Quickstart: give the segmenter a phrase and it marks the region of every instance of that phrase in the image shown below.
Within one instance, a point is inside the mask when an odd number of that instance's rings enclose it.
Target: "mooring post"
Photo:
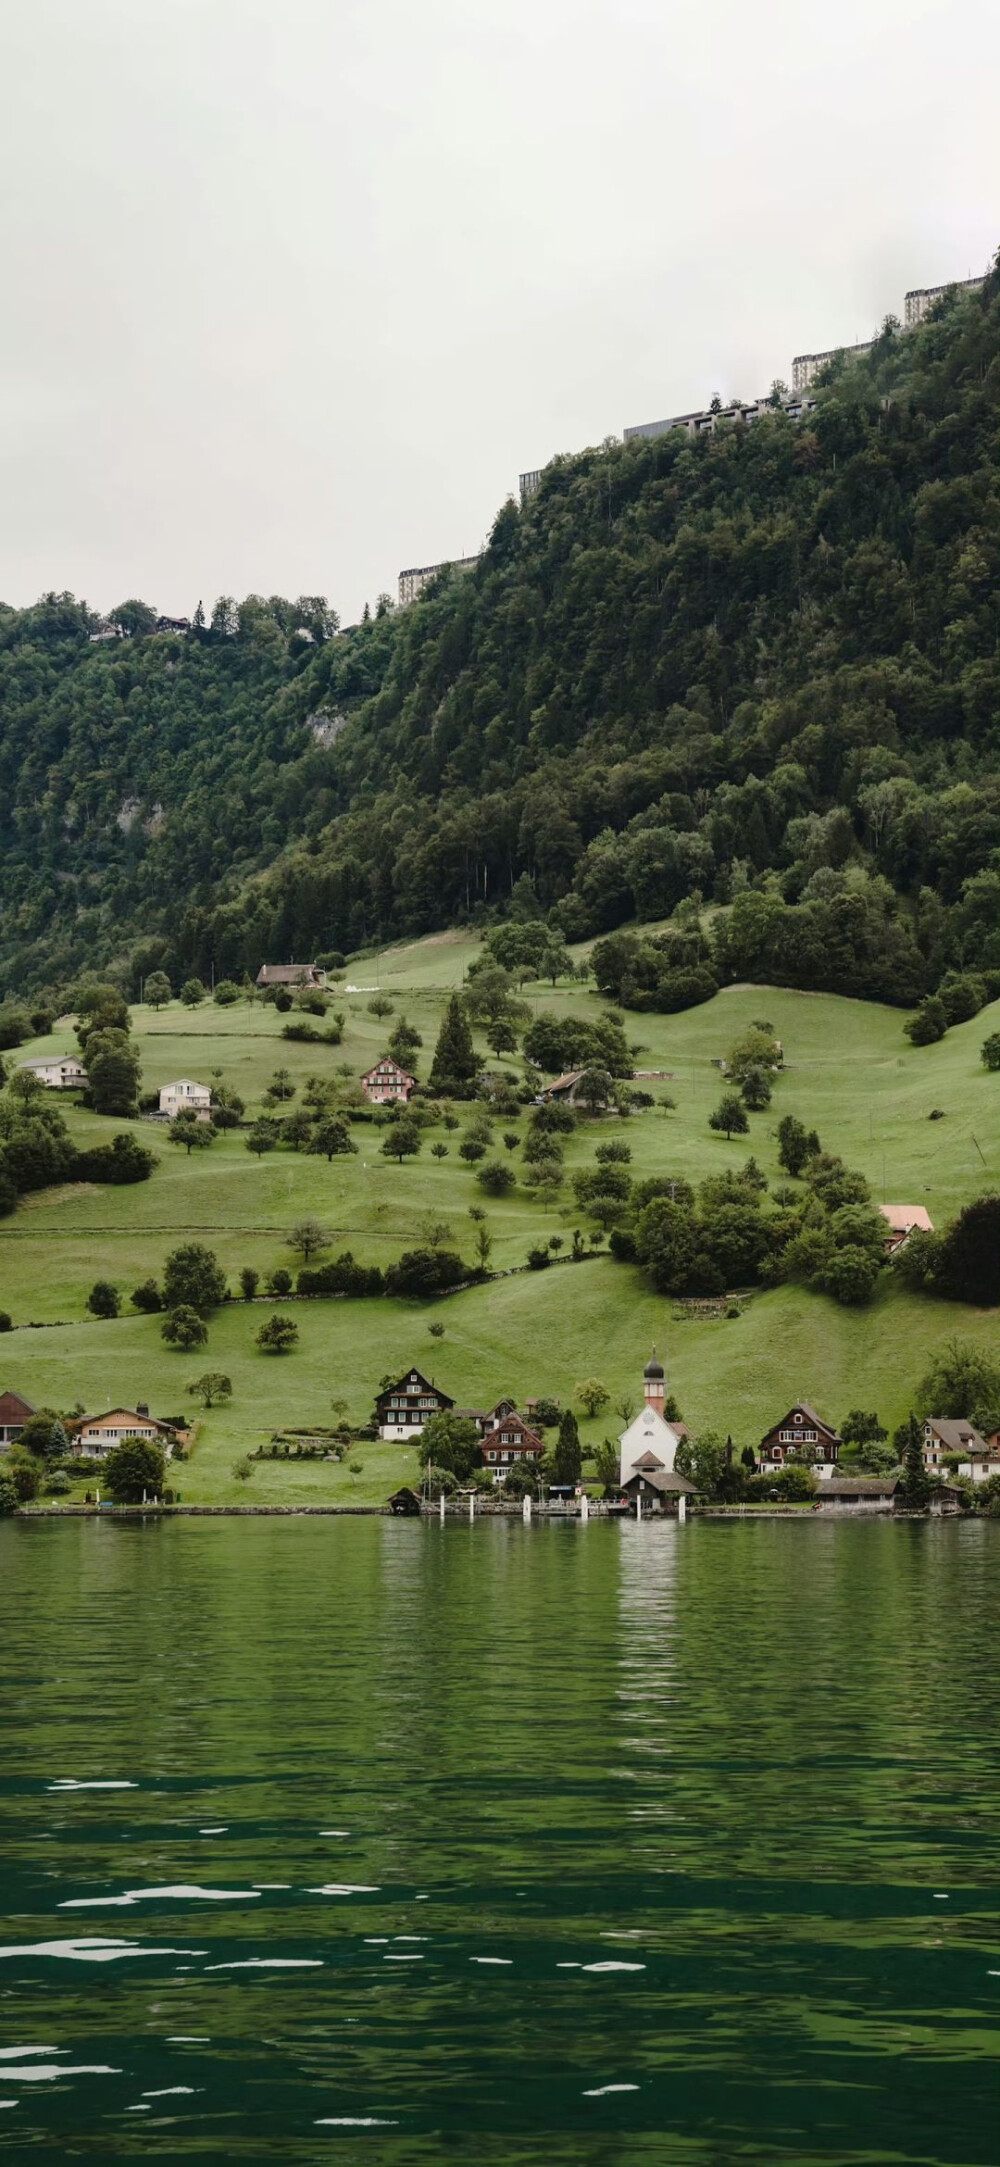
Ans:
[[[589,1500],[585,1491],[581,1496],[580,1505],[580,1512],[579,1516],[582,1522],[588,1521],[589,1517]]]
[[[686,1521],[686,1497],[682,1492],[678,1498],[678,1520],[681,1525]]]
[[[524,1523],[530,1523],[532,1516],[532,1503],[530,1495],[525,1494],[522,1505],[522,1512]]]
[[[475,1498],[474,1493],[470,1493],[469,1500],[469,1519],[471,1524],[474,1518]]]
[[[442,1525],[445,1519],[445,1496],[442,1489],[439,1500],[439,1515]]]
[[[641,1497],[637,1496],[636,1505],[636,1514],[637,1522],[641,1522],[642,1514],[642,1504]]]

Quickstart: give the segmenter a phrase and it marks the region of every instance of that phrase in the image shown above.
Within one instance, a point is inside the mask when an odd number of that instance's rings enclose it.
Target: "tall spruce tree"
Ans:
[[[894,1443],[899,1451],[903,1469],[902,1500],[907,1510],[925,1510],[930,1498],[932,1485],[924,1463],[922,1427],[917,1417],[912,1414],[895,1432]]]
[[[571,1409],[565,1409],[560,1418],[559,1431],[554,1456],[555,1481],[560,1484],[576,1484],[580,1478],[582,1467],[582,1454],[576,1418]]]
[[[479,1071],[479,1066],[466,1013],[458,993],[451,996],[440,1027],[429,1080],[430,1090],[440,1095],[459,1097],[469,1096]]]

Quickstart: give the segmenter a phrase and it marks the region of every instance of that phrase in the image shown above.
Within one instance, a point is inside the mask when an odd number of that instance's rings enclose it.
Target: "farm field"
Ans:
[[[177,1477],[185,1502],[378,1502],[416,1467],[412,1450],[363,1444],[348,1464],[263,1462],[247,1488],[232,1477],[233,1461],[281,1426],[331,1422],[331,1400],[346,1398],[352,1421],[365,1420],[381,1377],[416,1360],[464,1405],[547,1391],[567,1402],[581,1377],[599,1374],[615,1398],[632,1389],[655,1341],[690,1426],[730,1431],[740,1447],[802,1393],[835,1419],[856,1403],[878,1406],[885,1421],[899,1420],[934,1347],[954,1333],[996,1347],[997,1316],[909,1296],[886,1279],[871,1307],[855,1312],[794,1286],[756,1295],[738,1319],[705,1321],[679,1315],[631,1269],[604,1257],[493,1281],[429,1306],[387,1301],[229,1304],[210,1321],[208,1349],[183,1357],[163,1347],[157,1318],[130,1313],[108,1323],[86,1319],[85,1296],[96,1278],[112,1279],[124,1297],[186,1238],[208,1242],[235,1283],[240,1268],[297,1267],[285,1237],[296,1220],[311,1214],[361,1262],[386,1265],[425,1240],[428,1222],[446,1222],[455,1248],[473,1259],[469,1206],[482,1206],[493,1238],[492,1271],[523,1266],[528,1248],[586,1225],[568,1187],[547,1211],[522,1184],[502,1202],[486,1198],[457,1152],[462,1130],[428,1130],[420,1157],[401,1166],[381,1156],[383,1129],[356,1125],[357,1156],[328,1162],[283,1148],[257,1160],[234,1131],[189,1158],[155,1124],[136,1123],[161,1160],[150,1182],[123,1189],[71,1186],[30,1196],[0,1227],[0,1301],[17,1328],[0,1340],[0,1382],[39,1404],[102,1406],[146,1400],[156,1412],[181,1413],[187,1381],[209,1365],[232,1376],[233,1403],[204,1417],[194,1455]],[[626,1016],[637,1067],[670,1072],[647,1088],[676,1106],[584,1123],[567,1143],[567,1171],[592,1162],[595,1140],[627,1137],[634,1175],[674,1173],[694,1182],[753,1153],[771,1181],[779,1177],[774,1128],[791,1111],[870,1180],[876,1200],[924,1203],[938,1226],[973,1196],[1000,1185],[999,1080],[981,1068],[979,1045],[1000,1023],[1000,1003],[929,1048],[910,1048],[900,1012],[850,1000],[753,986],[730,989],[683,1016]],[[281,1016],[270,1007],[133,1009],[145,1091],[181,1076],[232,1084],[254,1114],[275,1068],[285,1066],[299,1089],[310,1074],[357,1076],[375,1061],[401,1013],[423,1033],[419,1070],[426,1076],[444,1000],[477,950],[474,939],[442,936],[353,961],[332,1003],[346,1018],[340,1047],[283,1041]],[[728,1142],[706,1126],[721,1086],[714,1063],[751,1020],[767,1018],[783,1041],[786,1062],[767,1112],[751,1116],[750,1136]],[[601,1002],[577,982],[524,989],[532,1008],[595,1017]],[[276,1306],[296,1316],[301,1342],[287,1358],[265,1357],[252,1343],[257,1325]],[[126,1126],[65,1107],[76,1141]],[[68,1022],[15,1058],[74,1050]],[[620,1426],[611,1413],[580,1425],[585,1445]],[[367,1009],[376,982],[395,1012],[382,1021]],[[434,1160],[431,1142],[447,1143],[448,1157]]]

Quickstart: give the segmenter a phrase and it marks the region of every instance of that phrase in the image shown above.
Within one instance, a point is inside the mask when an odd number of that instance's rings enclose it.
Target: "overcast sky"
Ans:
[[[647,419],[767,387],[797,352],[863,338],[908,288],[981,271],[1000,241],[1000,7],[988,0],[563,0],[0,0],[0,598],[19,604],[67,586],[103,609],[133,593],[174,614],[226,592],[326,592],[347,623],[406,567],[476,550],[521,470]]]

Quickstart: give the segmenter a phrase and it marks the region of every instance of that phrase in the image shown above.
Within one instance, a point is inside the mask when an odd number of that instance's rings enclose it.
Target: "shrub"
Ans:
[[[280,1299],[286,1298],[292,1293],[293,1287],[292,1273],[286,1268],[280,1267],[270,1273],[267,1282],[267,1292],[269,1296]]]
[[[256,1345],[266,1354],[280,1355],[290,1351],[298,1341],[298,1326],[293,1319],[275,1313],[261,1325],[256,1335]]]
[[[539,1271],[548,1268],[552,1260],[548,1248],[534,1246],[527,1252],[527,1263],[530,1270]]]
[[[207,1327],[195,1309],[187,1305],[180,1305],[171,1311],[165,1318],[161,1328],[161,1335],[165,1343],[182,1352],[188,1352],[207,1341]]]
[[[119,1316],[121,1307],[120,1298],[116,1288],[110,1281],[98,1280],[91,1289],[86,1302],[86,1309],[97,1319],[113,1319]]]
[[[990,1071],[995,1072],[1000,1071],[1000,1032],[991,1033],[983,1043],[981,1049],[981,1058],[984,1066]]]
[[[243,1300],[247,1302],[252,1302],[256,1296],[259,1284],[259,1273],[251,1267],[244,1267],[241,1271],[239,1277],[240,1288]]]
[[[445,1249],[433,1250],[425,1248],[404,1253],[396,1264],[390,1265],[385,1276],[386,1291],[391,1295],[412,1299],[426,1299],[449,1290],[469,1278],[469,1269],[457,1253]]]
[[[214,988],[213,999],[216,1005],[225,1007],[235,1004],[240,998],[240,989],[233,981],[224,979]]]
[[[344,1252],[338,1259],[312,1269],[301,1269],[297,1275],[296,1288],[299,1295],[316,1296],[348,1296],[354,1298],[377,1297],[385,1291],[385,1278],[378,1266],[366,1267],[356,1263],[351,1252]]]
[[[4,1311],[0,1311],[0,1333],[8,1332],[13,1330],[13,1321],[10,1313]]]
[[[498,1159],[489,1161],[478,1169],[477,1178],[480,1188],[488,1195],[499,1198],[507,1195],[516,1187],[516,1175],[511,1167]]]
[[[29,1503],[38,1495],[41,1479],[38,1468],[29,1460],[19,1460],[11,1463],[8,1472],[8,1476],[13,1485],[19,1504]]]
[[[155,1154],[132,1135],[123,1133],[114,1137],[109,1144],[98,1146],[78,1154],[73,1169],[74,1179],[113,1185],[126,1185],[148,1179],[159,1162]]]
[[[162,1300],[159,1287],[155,1279],[151,1276],[133,1290],[130,1299],[134,1308],[146,1314],[158,1313],[162,1308]]]
[[[0,1517],[9,1516],[17,1512],[19,1508],[19,1501],[16,1489],[7,1472],[0,1470]]]
[[[944,1036],[948,1027],[948,1017],[943,1002],[936,996],[927,996],[904,1026],[904,1031],[913,1046],[920,1047],[939,1042]]]

